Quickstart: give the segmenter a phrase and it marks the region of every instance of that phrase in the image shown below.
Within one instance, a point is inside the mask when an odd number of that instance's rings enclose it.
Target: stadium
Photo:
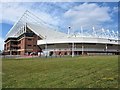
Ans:
[[[52,25],[48,24],[35,15],[28,11],[27,10],[19,20],[18,20],[7,34],[6,36],[4,48],[4,53],[7,55],[29,55],[34,54],[51,56],[64,55],[72,55],[70,56],[79,55],[102,55],[116,55],[120,54],[119,46],[120,47],[118,32],[113,31],[109,30],[106,30],[103,28],[99,30],[96,30],[94,27],[90,30],[84,30],[84,29],[81,25],[81,27],[78,32],[73,32],[72,27],[68,26],[67,33],[61,32],[60,33],[59,28],[55,27]]]

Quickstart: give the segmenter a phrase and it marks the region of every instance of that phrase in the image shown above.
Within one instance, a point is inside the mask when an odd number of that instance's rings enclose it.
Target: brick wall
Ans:
[[[42,50],[37,46],[37,40],[40,39],[37,35],[34,34],[32,37],[30,36],[31,37],[23,35],[22,37],[18,38],[18,39],[13,41],[12,39],[9,39],[5,41],[4,50],[6,53],[11,54],[9,53],[7,52],[10,52],[10,50],[12,55],[25,55],[27,53],[31,54],[29,53],[33,52],[37,52]],[[13,46],[13,43],[14,41],[18,43],[16,45],[14,44]],[[13,50],[14,47],[15,50]]]

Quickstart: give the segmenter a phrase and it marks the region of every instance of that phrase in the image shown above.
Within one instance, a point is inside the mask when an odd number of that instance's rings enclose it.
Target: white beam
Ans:
[[[72,57],[74,57],[74,41],[72,44]]]

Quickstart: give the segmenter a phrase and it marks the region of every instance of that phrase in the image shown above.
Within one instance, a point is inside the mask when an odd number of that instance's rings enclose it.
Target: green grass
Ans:
[[[2,69],[3,71],[3,75],[2,73],[3,79],[3,88],[118,88],[118,56],[79,56],[81,57],[77,57],[71,58],[72,57],[56,58],[41,58],[21,59],[13,59],[15,60],[9,59],[3,59],[2,65],[3,65]]]

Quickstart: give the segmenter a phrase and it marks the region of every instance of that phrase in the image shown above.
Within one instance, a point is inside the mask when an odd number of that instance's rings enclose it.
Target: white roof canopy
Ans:
[[[44,39],[55,39],[59,38],[63,39],[79,37],[81,37],[79,38],[84,37],[99,38],[112,39],[118,40],[119,37],[118,34],[119,36],[118,32],[116,32],[108,30],[104,30],[103,28],[100,30],[95,30],[94,26],[93,28],[90,32],[90,30],[86,31],[84,31],[84,27],[83,29],[82,27],[78,33],[70,33],[70,30],[68,30],[69,34],[66,34],[58,31],[60,30],[58,28],[47,23],[42,20],[38,17],[32,14],[31,12],[27,11],[23,14],[23,15],[14,25],[11,29],[6,36],[6,40],[9,37],[17,37],[21,34],[25,32],[24,29],[27,24],[28,29],[29,28],[30,29],[39,36]]]

